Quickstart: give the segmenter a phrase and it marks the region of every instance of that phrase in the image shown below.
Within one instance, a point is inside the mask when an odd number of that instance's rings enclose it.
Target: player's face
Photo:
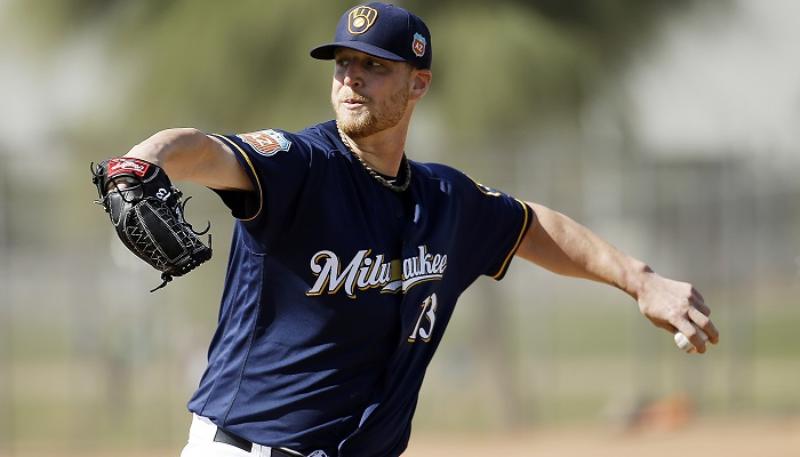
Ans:
[[[332,86],[331,100],[339,126],[343,132],[352,138],[362,138],[379,132],[397,125],[405,114],[408,106],[412,82],[412,67],[404,62],[396,62],[378,58],[361,52],[341,47],[335,53],[335,71]]]

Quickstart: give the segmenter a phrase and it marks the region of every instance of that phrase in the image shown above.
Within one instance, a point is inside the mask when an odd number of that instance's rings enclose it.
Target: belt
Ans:
[[[213,441],[230,445],[238,448],[246,452],[251,452],[253,447],[253,443],[245,439],[224,430],[218,426]],[[270,457],[303,457],[303,454],[286,448],[271,448]]]

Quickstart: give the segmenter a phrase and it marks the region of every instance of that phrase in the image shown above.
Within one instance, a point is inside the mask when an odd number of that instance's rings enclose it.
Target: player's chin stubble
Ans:
[[[333,108],[337,115],[337,123],[342,132],[351,138],[356,139],[372,135],[397,125],[403,117],[407,108],[409,97],[408,90],[404,88],[399,90],[382,103],[370,107],[366,105],[360,112],[354,112],[338,106],[337,102],[333,101]]]

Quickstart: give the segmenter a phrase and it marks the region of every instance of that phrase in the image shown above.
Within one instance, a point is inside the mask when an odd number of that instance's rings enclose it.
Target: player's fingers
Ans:
[[[707,334],[709,339],[711,343],[715,345],[719,343],[719,332],[713,323],[714,322],[709,321],[708,325],[702,330]]]
[[[702,329],[710,322],[710,318],[703,313],[695,307],[690,307],[687,314],[690,321]]]
[[[705,315],[710,317],[711,312],[710,308],[706,305],[704,299],[702,295],[696,288],[692,287],[691,292],[691,298],[690,300],[692,305]]]
[[[715,326],[709,317],[698,310],[694,308],[691,308],[688,313],[689,319],[701,330],[705,333],[711,343],[717,344],[719,340],[719,333]]]
[[[673,334],[677,332],[679,330],[667,321],[651,321],[656,327],[661,328]]]
[[[697,352],[702,354],[706,352],[706,341],[708,341],[707,335],[689,320],[684,320],[677,324],[676,328],[687,337],[694,347]]]

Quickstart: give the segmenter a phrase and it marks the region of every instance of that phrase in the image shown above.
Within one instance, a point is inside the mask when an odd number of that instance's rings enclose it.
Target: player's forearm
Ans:
[[[638,298],[640,289],[652,271],[646,264],[625,254],[593,233],[585,227],[566,216],[558,212],[534,203],[529,203],[536,215],[537,221],[528,231],[519,248],[518,255],[558,274],[588,279],[612,285],[621,289],[633,297]]]
[[[232,152],[220,142],[196,129],[188,128],[174,128],[160,131],[132,148],[126,155],[148,161],[162,167],[174,181],[188,181],[218,189],[253,190],[252,184]]]
[[[174,128],[160,131],[133,147],[125,156],[139,158],[155,164],[163,168],[173,180],[187,180],[193,175],[193,171],[199,167],[203,160],[203,149],[208,147],[206,142],[211,141],[204,133],[198,130],[189,128]]]

